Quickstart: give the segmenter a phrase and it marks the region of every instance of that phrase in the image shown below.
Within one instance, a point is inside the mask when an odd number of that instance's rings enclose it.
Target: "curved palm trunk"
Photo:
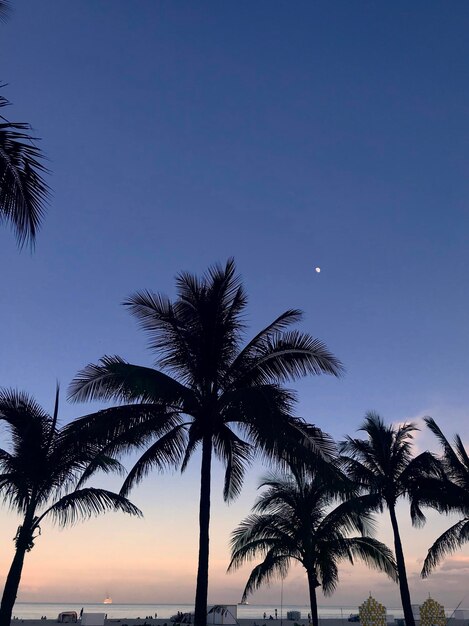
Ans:
[[[318,584],[317,578],[314,572],[307,570],[310,600],[311,610],[311,614],[313,626],[319,626],[318,609],[316,591]]]
[[[211,435],[207,435],[203,437],[201,475],[201,484],[199,514],[199,550],[197,580],[195,603],[195,607],[194,626],[206,626],[207,620],[208,571],[209,559],[209,534],[210,512],[211,467],[212,445]]]
[[[398,527],[398,524],[394,506],[389,504],[389,510],[394,537],[395,554],[398,573],[401,599],[406,626],[415,626],[415,622],[412,611],[410,594],[407,579],[404,555]]]
[[[25,522],[21,528],[16,543],[16,550],[6,581],[0,607],[0,626],[10,626],[13,609],[16,599],[22,572],[25,554],[30,546],[32,535],[29,525]]]

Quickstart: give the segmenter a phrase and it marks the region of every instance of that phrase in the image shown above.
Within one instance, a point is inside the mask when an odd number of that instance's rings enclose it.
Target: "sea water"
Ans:
[[[194,604],[116,604],[63,602],[57,603],[35,603],[17,602],[12,614],[19,619],[40,619],[43,615],[50,619],[56,619],[60,612],[69,611],[76,611],[79,615],[81,608],[85,612],[97,612],[106,613],[109,619],[129,619],[155,617],[155,613],[159,619],[168,619],[179,611],[183,613],[194,611]],[[275,610],[277,610],[277,620],[286,619],[287,611],[299,611],[303,619],[307,619],[310,609],[308,605],[252,604],[242,605],[238,603],[237,610],[237,619],[247,619],[264,620],[264,612],[268,621],[271,614],[275,621]],[[319,614],[320,618],[328,618],[343,619],[345,625],[350,614],[358,613],[358,606],[319,606]],[[403,616],[402,609],[388,607],[387,612],[398,618]]]

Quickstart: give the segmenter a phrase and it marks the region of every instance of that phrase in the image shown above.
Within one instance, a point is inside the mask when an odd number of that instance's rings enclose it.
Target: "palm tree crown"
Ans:
[[[127,477],[121,493],[125,493],[153,468],[180,463],[183,471],[198,446],[202,452],[200,510],[199,566],[197,582],[195,626],[205,625],[207,596],[211,466],[213,453],[226,465],[224,499],[235,497],[240,491],[246,466],[257,452],[276,458],[298,455],[300,449],[326,457],[332,450],[321,431],[292,416],[294,394],[281,386],[285,382],[307,374],[340,374],[341,364],[320,341],[296,330],[287,330],[302,317],[298,310],[287,310],[243,347],[245,326],[243,317],[247,299],[233,262],[229,260],[224,268],[219,266],[212,268],[201,278],[183,272],[177,279],[178,298],[173,302],[164,296],[148,292],[138,293],[125,302],[150,337],[149,347],[156,353],[155,369],[129,364],[119,357],[105,357],[97,364],[90,365],[77,375],[71,386],[71,397],[75,400],[105,399],[121,401],[122,406],[102,411],[78,423],[75,427],[93,430],[94,436],[109,442],[109,452],[125,451],[136,445],[147,448]]]
[[[57,428],[58,404],[58,389],[53,416],[49,415],[27,394],[10,390],[0,390],[0,419],[7,427],[12,450],[0,449],[0,498],[21,516],[23,520],[15,538],[15,555],[6,582],[0,608],[0,626],[9,626],[12,612],[21,576],[25,552],[31,550],[43,519],[50,517],[63,526],[109,510],[118,510],[135,515],[141,515],[140,511],[123,496],[106,490],[83,486],[84,482],[98,469],[109,471],[120,470],[120,463],[100,453],[99,447],[92,441],[78,441],[68,435],[65,430]]]
[[[370,536],[373,526],[366,504],[367,499],[354,497],[344,500],[346,494],[341,485],[337,484],[335,489],[325,484],[322,475],[315,471],[309,476],[302,472],[293,470],[283,476],[273,475],[262,481],[260,487],[267,488],[256,501],[252,514],[242,521],[232,536],[232,558],[229,569],[234,570],[246,561],[261,555],[264,560],[252,570],[244,590],[243,599],[262,585],[270,582],[273,577],[285,577],[292,559],[301,563],[307,572],[308,577],[313,625],[318,626],[316,588],[321,587],[325,595],[332,595],[338,582],[338,563],[345,559],[353,563],[356,558],[362,559],[369,565],[387,573],[394,580],[398,580],[392,553],[386,546]],[[361,534],[353,537],[349,534],[357,532]]]

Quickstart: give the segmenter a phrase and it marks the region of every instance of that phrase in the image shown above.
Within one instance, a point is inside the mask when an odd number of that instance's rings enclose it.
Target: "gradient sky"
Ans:
[[[142,287],[174,295],[174,275],[182,269],[202,273],[208,265],[234,255],[250,296],[249,321],[252,334],[286,308],[298,307],[306,311],[302,328],[323,339],[348,369],[344,380],[312,379],[299,383],[299,413],[338,438],[355,431],[370,408],[395,422],[432,415],[449,436],[456,432],[469,441],[468,211],[469,5],[466,1],[270,1],[204,2],[15,0],[12,18],[0,27],[3,92],[13,103],[8,118],[32,124],[50,161],[53,198],[34,253],[19,252],[7,227],[0,230],[2,358],[0,362],[0,385],[28,390],[43,406],[51,409],[56,378],[64,390],[78,369],[108,353],[142,364],[152,363],[144,338],[120,302]],[[116,602],[192,602],[196,570],[198,462],[195,458],[185,475],[153,476],[134,492],[133,499],[146,513],[143,522],[112,515],[61,532],[46,525],[26,563],[19,600],[100,601],[108,590]],[[469,548],[453,556],[424,584],[417,577],[429,544],[450,522],[433,517],[423,532],[410,529],[406,507],[400,510],[414,602],[422,602],[430,592],[447,605],[456,605],[467,591]],[[219,471],[214,479],[210,601],[238,601],[248,570],[226,577],[229,532],[250,509],[262,467],[253,467],[240,500],[228,507],[222,503]],[[341,587],[328,603],[360,603],[370,591],[387,605],[398,604],[397,588],[382,576],[344,566]],[[5,508],[0,516],[0,572],[3,577],[11,559],[17,520]],[[285,586],[284,602],[307,602],[303,571],[294,568]],[[89,411],[93,407],[62,402],[63,422]],[[278,585],[255,594],[251,602],[278,601]],[[418,448],[435,447],[429,434],[420,434]],[[380,537],[390,542],[388,519],[380,521]],[[117,480],[104,482],[118,489]]]

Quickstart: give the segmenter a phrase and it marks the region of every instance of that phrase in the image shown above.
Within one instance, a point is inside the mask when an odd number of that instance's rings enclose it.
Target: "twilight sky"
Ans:
[[[321,338],[343,361],[348,371],[344,380],[309,379],[298,384],[301,414],[338,438],[355,431],[370,408],[395,422],[431,414],[450,437],[456,431],[469,442],[468,199],[469,4],[464,1],[279,1],[198,2],[14,0],[14,13],[7,24],[0,24],[2,94],[14,103],[7,113],[11,120],[31,122],[49,159],[54,195],[34,253],[19,252],[7,227],[0,230],[2,280],[0,385],[28,390],[45,407],[51,409],[56,378],[64,390],[78,369],[106,354],[118,354],[131,361],[151,365],[144,337],[120,303],[128,294],[143,288],[174,294],[174,275],[183,269],[200,273],[213,263],[234,255],[250,296],[249,321],[252,334],[286,308],[297,307],[306,311],[302,328]],[[143,522],[112,515],[61,532],[47,526],[26,563],[19,600],[100,601],[108,590],[116,602],[192,602],[196,567],[198,462],[195,458],[185,475],[151,476],[132,496],[145,513]],[[417,575],[429,544],[450,522],[432,517],[425,530],[411,530],[405,505],[400,511],[414,602],[424,601],[429,592],[450,607],[466,594],[469,550],[459,552],[424,584]],[[222,503],[220,475],[214,474],[210,601],[238,601],[248,571],[226,577],[228,534],[250,509],[262,467],[253,467],[240,500],[228,507]],[[360,603],[370,591],[389,606],[398,603],[397,588],[382,576],[344,566],[341,587],[328,603]],[[10,563],[17,520],[4,508],[0,514],[0,576]],[[307,601],[303,572],[295,568],[285,586],[285,603]],[[98,407],[62,402],[63,422]],[[278,587],[256,593],[251,602],[278,601]],[[380,519],[380,538],[391,542],[387,518]],[[418,439],[419,450],[436,446],[424,432]]]

